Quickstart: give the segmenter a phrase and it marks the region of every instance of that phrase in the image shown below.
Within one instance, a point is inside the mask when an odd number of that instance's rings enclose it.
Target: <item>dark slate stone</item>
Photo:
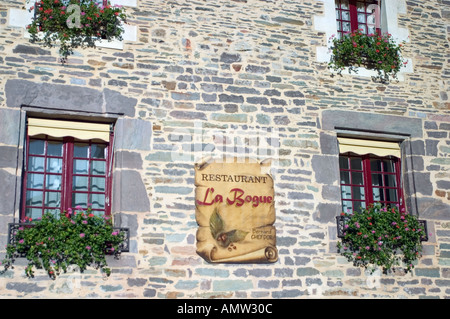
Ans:
[[[119,170],[114,173],[113,183],[114,185],[114,198],[113,207],[114,211],[146,212],[150,212],[150,201],[144,184],[140,175],[137,171],[129,170]]]
[[[9,290],[14,290],[21,293],[28,293],[39,292],[43,291],[47,289],[47,287],[41,287],[39,286],[35,283],[26,283],[14,282],[10,282],[6,284],[6,289]]]
[[[0,146],[0,168],[5,168],[9,167],[14,168],[16,167],[18,154],[17,153],[18,150],[17,147],[9,146]]]
[[[137,103],[137,99],[124,96],[118,92],[105,88],[103,92],[106,104],[106,112],[117,113],[122,113],[127,116],[134,117],[135,113],[135,107]]]
[[[271,68],[267,67],[252,65],[248,65],[245,70],[250,73],[256,73],[260,74],[269,72]]]
[[[331,110],[324,110],[322,114],[322,128],[326,130],[333,130],[336,128],[344,128],[360,130],[368,130],[394,134],[404,134],[409,135],[414,138],[420,138],[423,136],[422,123],[422,119],[380,114],[368,113],[357,111]]]
[[[414,140],[416,141],[411,141],[411,151],[412,155],[425,155],[425,150],[424,141],[422,140]]]
[[[241,55],[239,54],[232,54],[224,52],[224,53],[221,54],[220,58],[220,62],[227,63],[231,63],[240,62],[241,60]]]
[[[18,128],[20,127],[20,110],[16,109],[10,109],[2,108],[0,111],[0,143],[11,145],[18,145],[19,136],[19,132]]]
[[[433,192],[433,186],[430,180],[430,173],[414,172],[413,177],[414,175],[414,183],[416,187],[416,192],[421,193],[421,194],[431,196]]]
[[[421,197],[417,198],[418,206],[418,210],[420,219],[450,220],[450,205],[443,203],[441,200],[429,197]]]
[[[115,167],[121,168],[138,169],[142,169],[143,163],[142,159],[140,154],[136,152],[122,151],[118,151],[116,152],[115,153]]]
[[[115,137],[116,141],[117,149],[132,150],[150,150],[150,145],[152,133],[152,126],[151,122],[139,119],[127,119],[129,118],[122,119],[122,118],[117,121],[116,126],[116,133]]]
[[[36,83],[25,80],[12,79],[7,81],[5,87],[6,103],[8,107],[18,108],[23,105],[30,106],[37,106],[69,110],[92,112],[102,112],[103,99],[102,92],[97,90],[76,86],[62,85],[43,83]]]
[[[170,111],[170,115],[178,119],[197,119],[206,120],[206,116],[205,113],[201,112],[185,111],[176,110],[171,112]]]
[[[329,134],[322,132],[320,134],[320,148],[323,154],[328,154],[335,155],[339,154],[337,139],[336,135]]]
[[[317,209],[313,214],[313,219],[317,221],[322,223],[335,222],[335,217],[339,215],[341,211],[341,204],[321,203],[320,202],[317,208]]]
[[[315,179],[318,183],[327,184],[333,184],[339,180],[339,162],[337,156],[328,156],[314,155],[311,160],[312,164],[312,169],[315,173]]]
[[[47,50],[44,50],[38,47],[34,47],[26,45],[20,44],[13,49],[13,53],[33,54],[34,55],[51,55],[51,52]]]
[[[219,101],[222,102],[228,102],[239,103],[243,103],[244,101],[244,100],[243,96],[239,95],[219,94]]]
[[[425,141],[426,149],[426,154],[424,155],[431,156],[437,156],[438,151],[437,148],[438,143],[439,145],[439,140],[427,140]]]
[[[0,169],[0,214],[5,215],[12,215],[14,211],[15,185],[16,186],[15,182],[16,180],[15,176],[9,173],[2,169]]]

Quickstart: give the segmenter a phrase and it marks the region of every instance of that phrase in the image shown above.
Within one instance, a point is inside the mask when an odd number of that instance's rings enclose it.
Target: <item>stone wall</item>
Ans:
[[[30,44],[24,36],[25,30],[14,22],[25,1],[7,1],[0,3],[0,214],[0,248],[6,244],[6,225],[19,217],[25,116],[36,114],[64,118],[92,119],[115,122],[115,162],[113,182],[113,214],[116,225],[130,228],[131,249],[118,260],[109,259],[114,272],[106,281],[97,270],[68,273],[53,281],[40,271],[32,280],[24,276],[22,259],[17,267],[0,276],[0,297],[97,298],[442,298],[450,296],[450,115],[448,97],[449,2],[445,1],[398,1],[406,10],[397,16],[399,26],[410,34],[403,54],[413,63],[398,83],[380,84],[363,75],[334,76],[317,55],[318,48],[327,46],[328,36],[315,25],[316,19],[324,16],[326,1],[216,0],[138,1],[137,6],[127,7],[130,25],[137,27],[136,41],[124,40],[122,49],[99,48],[79,50],[62,66],[58,61],[57,50]],[[340,130],[394,137],[403,141],[412,210],[428,222],[430,238],[424,245],[424,254],[412,274],[370,275],[362,269],[354,267],[336,252],[336,234],[335,217],[341,212],[336,137]],[[261,160],[271,158],[275,187],[277,242],[280,258],[275,264],[209,264],[196,254],[196,238],[194,164],[206,156],[220,157],[225,155],[250,157]]]

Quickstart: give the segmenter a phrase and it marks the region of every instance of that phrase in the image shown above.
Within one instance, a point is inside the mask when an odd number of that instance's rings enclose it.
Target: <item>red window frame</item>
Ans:
[[[342,207],[348,207],[343,202],[351,202],[352,206],[352,211],[357,211],[361,207],[368,207],[370,203],[378,202],[391,207],[395,205],[402,209],[404,208],[404,204],[401,177],[401,160],[395,156],[380,157],[367,154],[365,155],[356,155],[349,152],[340,155],[340,180],[341,194],[346,190],[350,189],[350,198],[344,198],[341,196]],[[371,161],[377,160],[382,162],[391,161],[393,170],[388,170],[386,165],[381,165],[379,170],[374,169],[371,165]],[[364,190],[363,196],[358,197],[355,190],[363,188]],[[361,160],[361,166],[357,165],[352,165],[352,159]],[[362,176],[362,184],[353,180],[355,176]],[[374,190],[376,190],[380,196],[381,200],[374,199]],[[343,174],[349,177],[349,183],[345,182],[346,177],[342,178]],[[378,181],[374,180],[373,176],[378,176]],[[347,164],[343,167],[344,160]],[[396,183],[392,186],[393,180]],[[395,195],[395,199],[391,198]],[[358,166],[356,169],[354,166]]]
[[[93,140],[86,141],[74,139],[73,137],[55,138],[47,135],[43,136],[31,137],[27,134],[26,143],[26,149],[25,166],[23,184],[22,206],[20,220],[23,220],[27,215],[27,209],[41,209],[41,215],[48,211],[55,211],[67,212],[70,207],[75,212],[77,204],[73,203],[73,194],[85,194],[88,199],[93,195],[97,195],[104,196],[104,209],[89,202],[88,205],[80,205],[84,210],[90,205],[93,213],[99,215],[111,215],[111,202],[112,176],[110,169],[112,162],[112,149],[113,133],[111,132],[108,142]],[[42,155],[36,154],[30,154],[30,141],[39,140],[44,142],[44,152]],[[88,178],[87,190],[74,190],[73,185],[74,177]],[[88,153],[87,157],[77,157],[74,153],[74,146],[77,144],[88,144]],[[42,192],[42,204],[35,205],[27,203],[28,195],[33,192]],[[49,143],[55,142],[62,143],[62,151],[61,156],[49,155]],[[88,166],[86,174],[74,172],[74,164],[76,160],[88,161]],[[56,190],[47,188],[46,182],[53,176],[60,176],[61,187]],[[59,207],[54,205],[47,205],[45,197],[51,194],[60,193],[60,202]],[[102,145],[105,147],[104,152],[104,159],[92,157],[93,145]],[[42,187],[36,187],[30,186],[29,180],[31,180],[30,174],[41,175]],[[95,178],[104,178],[104,191],[97,191],[93,190],[94,185],[91,181]],[[53,172],[48,168],[51,159],[56,160],[61,160],[62,163],[60,172]],[[30,162],[30,157],[43,159],[43,165],[42,170],[34,170]],[[104,162],[104,173],[95,173],[93,164],[97,162]]]
[[[381,29],[380,10],[374,10],[370,11],[370,6],[377,5],[379,9],[382,1],[378,0],[335,0],[336,15],[336,19],[338,35],[340,38],[347,33],[349,33],[358,29],[362,29],[363,34],[369,34],[368,16],[369,17],[374,14],[377,21],[375,21],[375,27],[376,33],[381,34]],[[343,31],[343,23],[350,23],[350,30]],[[358,14],[364,17],[364,22],[358,22]],[[358,7],[365,9],[362,11],[358,11]]]

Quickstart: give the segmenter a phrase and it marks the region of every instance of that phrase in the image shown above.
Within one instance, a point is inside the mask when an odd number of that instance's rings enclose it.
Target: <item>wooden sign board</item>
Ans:
[[[276,246],[276,230],[273,225],[275,221],[274,194],[274,187],[273,180],[270,174],[270,161],[258,162],[248,159],[229,158],[221,160],[209,160],[195,165],[195,177],[196,219],[199,226],[197,233],[197,253],[210,263],[268,263],[278,261],[278,252]]]

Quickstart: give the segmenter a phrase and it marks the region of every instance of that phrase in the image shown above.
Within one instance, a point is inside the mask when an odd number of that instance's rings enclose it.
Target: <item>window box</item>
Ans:
[[[17,244],[16,235],[18,230],[22,227],[32,227],[35,225],[28,223],[9,223],[8,225],[7,244],[9,244],[13,245]],[[129,233],[130,233],[129,228],[125,227],[113,227],[114,230],[119,232],[123,234],[124,235],[124,239],[123,240],[119,246],[120,251],[123,252],[129,252],[130,239],[129,241],[130,236]],[[113,254],[112,250],[107,250],[107,254]],[[25,254],[21,254],[20,257],[25,257]]]
[[[337,237],[340,238],[344,238],[345,228],[346,222],[348,221],[349,217],[345,215],[336,216]],[[427,221],[425,220],[421,220],[419,219],[418,221],[421,226],[424,230],[424,234],[425,235],[421,236],[421,241],[428,241],[428,236]]]
[[[346,33],[341,38],[335,37],[331,39],[332,44],[331,49],[332,55],[329,64],[329,68],[335,71],[339,74],[346,68],[348,68],[349,73],[353,72],[357,73],[357,67],[363,66],[368,69],[375,70],[378,75],[373,79],[387,84],[391,78],[397,79],[397,74],[401,68],[405,66],[407,62],[403,60],[401,56],[402,48],[402,44],[397,45],[393,40],[391,35],[387,33],[382,35],[378,34],[364,34],[361,28],[350,33]]]
[[[80,47],[95,47],[99,40],[107,41],[122,40],[124,29],[122,23],[126,23],[126,17],[124,8],[117,6],[111,6],[109,2],[100,0],[41,0],[36,2],[35,6],[30,7],[30,11],[34,11],[34,17],[31,24],[27,26],[28,32],[31,37],[31,42],[41,42],[46,46],[51,47],[59,45],[59,52],[62,57],[61,60],[64,64],[68,56],[72,54],[74,49]]]

